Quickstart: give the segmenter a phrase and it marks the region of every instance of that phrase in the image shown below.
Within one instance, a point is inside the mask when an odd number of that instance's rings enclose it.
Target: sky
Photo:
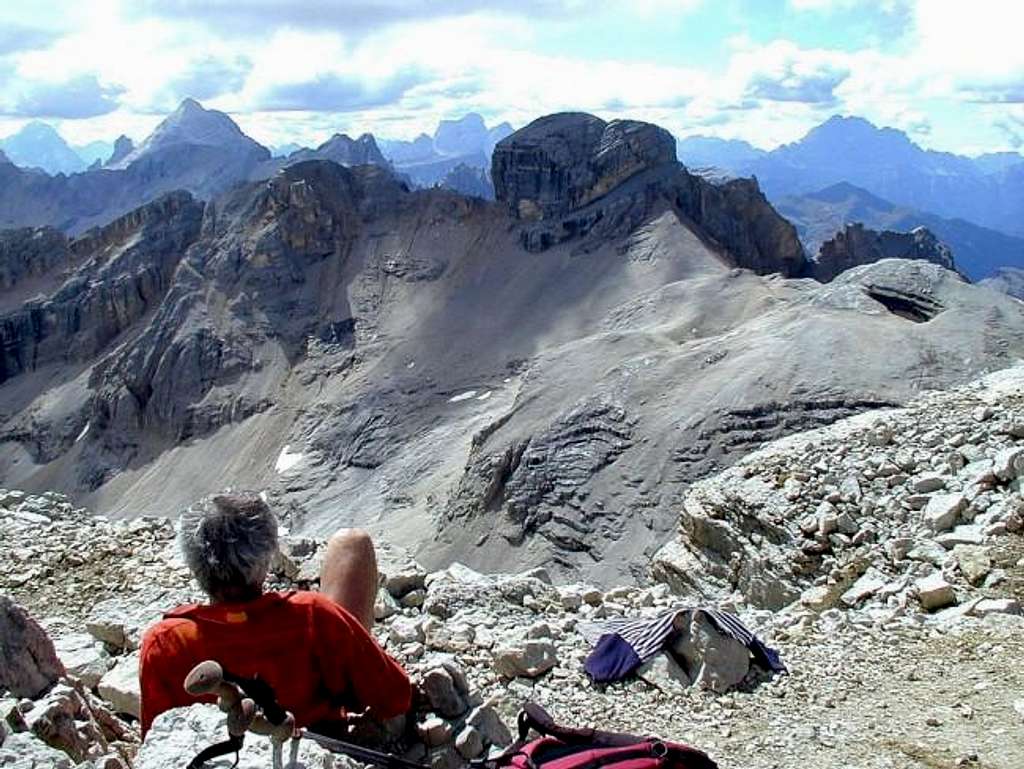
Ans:
[[[743,139],[765,149],[795,140],[833,114],[856,115],[905,131],[921,146],[967,154],[1024,148],[1024,2],[1017,0],[411,0],[5,0],[0,6],[0,136],[8,135],[33,118],[50,122],[74,145],[126,134],[139,141],[187,95],[230,114],[249,135],[268,145],[319,143],[337,131],[406,139],[434,129],[438,120],[478,111],[490,126],[507,120],[517,127],[551,111],[582,110],[604,117],[650,120],[681,136],[697,134]]]

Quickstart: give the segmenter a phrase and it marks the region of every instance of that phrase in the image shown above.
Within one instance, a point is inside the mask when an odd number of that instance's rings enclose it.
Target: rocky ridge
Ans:
[[[865,606],[883,623],[914,612],[917,604],[927,610],[944,609],[944,617],[1006,613],[1019,614],[1022,583],[1003,568],[1018,558],[1024,514],[1021,486],[1024,475],[1024,393],[1020,368],[999,372],[967,388],[926,395],[902,409],[874,412],[794,437],[752,453],[721,474],[695,484],[684,501],[679,535],[654,557],[653,574],[693,600],[712,600],[740,593],[753,605],[776,610],[796,602],[812,610]],[[990,596],[974,590],[995,590]]]
[[[873,263],[882,259],[893,258],[926,260],[950,270],[956,270],[952,251],[925,227],[918,227],[907,233],[887,230],[877,231],[869,229],[860,223],[850,224],[822,244],[817,254],[809,265],[809,274],[821,282],[831,281],[841,273],[854,267]]]
[[[774,443],[723,473],[696,486],[683,507],[681,538],[661,551],[651,565],[658,582],[603,589],[584,584],[554,584],[544,569],[513,575],[484,575],[458,564],[430,573],[398,548],[384,548],[376,636],[423,684],[422,700],[415,717],[392,734],[407,735],[407,755],[446,765],[508,739],[503,727],[526,698],[538,701],[563,720],[657,734],[700,745],[724,766],[793,768],[803,766],[909,769],[920,766],[1016,768],[1024,756],[1013,738],[1024,722],[1020,666],[1024,569],[1020,485],[1024,469],[1024,369],[1016,367],[950,392],[927,394],[902,410],[878,412]],[[93,722],[122,730],[111,755],[84,745],[85,766],[122,767],[136,755],[130,724],[137,697],[134,656],[142,629],[169,606],[197,598],[175,546],[173,523],[156,518],[114,523],[74,508],[59,496],[0,495],[0,533],[10,569],[0,575],[0,589],[41,619],[69,676],[42,699],[3,700],[3,758],[36,755],[40,736],[68,750],[62,740],[85,738]],[[780,653],[791,674],[768,680],[751,672],[737,688],[694,687],[662,655],[628,682],[595,689],[580,667],[589,647],[579,630],[593,619],[656,613],[678,604],[711,604],[733,611]],[[136,760],[136,767],[152,766],[171,749],[185,754],[211,740],[219,719],[196,708],[166,715]],[[315,586],[323,543],[300,537],[284,537],[271,587]],[[46,736],[55,701],[87,704],[60,739]],[[331,766],[322,754],[311,753],[312,766]],[[266,757],[256,745],[248,766]]]
[[[627,120],[605,121],[584,113],[561,113],[541,118],[499,142],[493,154],[491,171],[496,197],[522,225],[521,238],[526,249],[542,251],[558,243],[590,236],[594,239],[607,239],[633,232],[658,205],[674,208],[738,265],[763,273],[778,272],[787,276],[801,274],[805,257],[794,228],[774,211],[761,193],[755,179],[736,179],[718,185],[687,172],[676,160],[674,140],[668,132],[652,124]]]

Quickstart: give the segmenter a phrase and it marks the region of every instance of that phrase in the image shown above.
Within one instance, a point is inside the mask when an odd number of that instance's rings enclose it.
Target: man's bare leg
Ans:
[[[322,564],[320,588],[322,592],[351,613],[369,630],[374,623],[374,609],[379,579],[375,550],[370,535],[365,531],[357,529],[342,529],[332,536],[328,543]]]

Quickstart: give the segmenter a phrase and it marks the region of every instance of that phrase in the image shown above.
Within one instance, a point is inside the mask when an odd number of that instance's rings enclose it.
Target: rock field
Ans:
[[[1024,366],[948,392],[927,393],[903,409],[876,411],[769,444],[731,468],[692,486],[681,511],[679,534],[654,557],[646,584],[602,590],[585,584],[553,584],[544,569],[510,575],[485,575],[458,564],[429,573],[398,548],[382,547],[377,636],[421,684],[415,712],[404,724],[390,725],[389,738],[410,756],[444,769],[510,740],[506,727],[523,701],[536,700],[563,722],[658,734],[706,749],[722,767],[777,769],[808,766],[859,769],[1018,769],[1024,765],[1024,520]],[[200,706],[164,715],[140,752],[138,741],[137,648],[141,631],[168,607],[199,598],[177,553],[172,522],[154,517],[112,522],[75,507],[58,494],[0,493],[0,583],[4,664],[0,669],[0,767],[158,767],[222,738],[215,710]],[[752,669],[727,693],[692,684],[664,654],[645,666],[638,678],[600,688],[589,683],[581,665],[590,648],[579,628],[595,619],[656,613],[672,606],[701,604],[734,610],[765,642],[778,649],[791,674],[772,678]],[[321,541],[286,536],[271,580],[275,588],[315,586]],[[266,746],[253,739],[240,766],[268,766]],[[307,766],[349,765],[307,745],[302,759]],[[9,650],[17,642],[32,653],[17,660]]]

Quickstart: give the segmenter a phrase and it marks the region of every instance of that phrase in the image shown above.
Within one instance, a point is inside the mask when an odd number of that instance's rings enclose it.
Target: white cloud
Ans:
[[[1011,0],[973,0],[969,4],[934,0],[787,0],[790,12],[821,14],[821,24],[839,23],[835,13],[898,14],[907,22],[899,42],[848,50],[809,46],[797,40],[756,41],[757,29],[735,32],[721,42],[724,64],[709,65],[694,59],[691,66],[619,56],[613,48],[569,46],[564,54],[549,43],[552,34],[571,34],[576,16],[602,14],[644,24],[661,24],[709,5],[699,0],[524,0],[467,0],[411,6],[397,0],[311,0],[313,7],[259,0],[96,0],[87,4],[50,0],[46,13],[25,11],[30,4],[6,3],[0,10],[0,25],[51,30],[34,38],[35,50],[0,51],[0,64],[23,89],[30,83],[57,84],[78,77],[90,78],[122,107],[111,114],[62,124],[68,139],[110,138],[124,130],[138,140],[176,99],[198,89],[206,105],[230,112],[250,134],[266,143],[321,141],[338,129],[406,138],[433,129],[438,119],[479,110],[491,123],[507,119],[518,125],[549,111],[573,109],[652,120],[680,134],[698,130],[743,138],[762,146],[793,140],[833,112],[856,114],[913,131],[922,141],[957,146],[974,128],[972,141],[1006,141],[995,126],[1024,95],[1024,47],[1017,42],[1024,18],[1024,4]],[[0,83],[0,104],[15,93]],[[361,12],[361,23],[341,24]]]

